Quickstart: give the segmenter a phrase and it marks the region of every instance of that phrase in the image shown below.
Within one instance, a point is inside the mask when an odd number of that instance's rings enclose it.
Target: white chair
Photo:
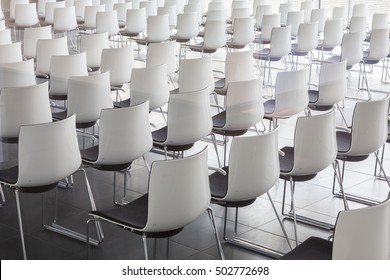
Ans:
[[[145,8],[146,12],[147,19],[150,16],[157,16],[157,3],[153,1],[141,1],[139,5],[139,8]]]
[[[16,6],[20,4],[29,4],[29,0],[10,0],[9,3],[9,20],[12,22],[16,21],[15,20],[15,16]]]
[[[293,8],[292,3],[281,3],[279,4],[279,8],[278,12],[281,14],[281,24],[283,25],[287,25],[287,22],[288,12],[293,11]]]
[[[75,9],[74,5],[70,7],[58,8],[54,9],[54,20],[52,32],[55,34],[58,33],[64,34],[69,38],[71,43],[72,43],[73,48],[77,48],[72,38],[72,32],[74,31],[78,31],[78,26],[76,16]]]
[[[100,4],[103,5],[105,5],[105,10],[108,11],[113,11],[114,9],[114,4],[119,1],[115,0],[100,0]]]
[[[80,40],[80,52],[86,52],[87,66],[89,72],[93,72],[99,70],[101,65],[101,61],[102,53],[103,49],[109,48],[109,42],[108,33],[95,33],[97,34],[81,35]]]
[[[0,45],[3,45],[12,44],[11,31],[11,29],[3,29],[5,30],[0,30]]]
[[[224,159],[223,164],[226,165],[226,157],[227,149],[226,147],[229,136],[235,136],[244,135],[250,127],[254,126],[262,120],[264,115],[264,109],[262,99],[262,88],[260,79],[231,82],[228,85],[225,101],[225,110],[213,116],[213,134],[223,135],[224,153]],[[215,137],[213,137],[214,145],[218,160],[219,166],[221,166],[218,154]]]
[[[96,33],[105,33],[107,32],[110,39],[115,36],[120,34],[120,30],[118,21],[117,12],[116,10],[105,10],[107,11],[97,12],[96,15]]]
[[[202,22],[203,12],[202,8],[202,4],[200,1],[199,3],[189,4],[185,5],[183,11],[184,15],[185,14],[195,13],[197,20],[198,24],[201,24]]]
[[[298,70],[299,58],[301,56],[308,58],[310,70],[311,68],[311,63],[313,56],[312,51],[316,49],[318,45],[318,22],[314,22],[312,23],[304,23],[300,24],[297,38],[297,42],[292,44],[291,49],[291,53],[292,69]],[[294,56],[296,56],[296,61],[294,64]]]
[[[369,4],[365,3],[354,4],[352,11],[352,17],[356,16],[361,17],[367,17],[368,15],[368,5]]]
[[[325,23],[323,35],[323,39],[318,41],[320,42],[319,43],[316,49],[320,51],[319,56],[321,52],[321,57],[322,61],[325,58],[324,53],[333,51],[334,48],[341,45],[342,41],[343,34],[342,19],[330,19],[325,21]]]
[[[22,55],[21,42],[17,42],[15,43],[3,45],[0,45],[0,63],[6,63],[19,62],[23,60]]]
[[[49,2],[48,0],[45,5],[45,15],[43,25],[53,25],[54,23],[54,10],[57,8],[65,8],[65,1],[53,2]]]
[[[84,17],[84,21],[83,25],[79,26],[79,29],[82,30],[94,32],[96,29],[96,21],[97,13],[105,11],[105,6],[103,5],[98,5],[94,6],[86,6],[85,8]]]
[[[118,21],[120,29],[124,28],[126,25],[127,10],[131,9],[132,7],[132,3],[130,2],[127,2],[123,3],[114,3],[113,9],[118,11],[117,12]]]
[[[168,14],[164,14],[160,15],[152,16],[147,17],[147,26],[146,37],[142,38],[136,38],[134,39],[138,44],[147,45],[150,43],[153,43],[164,42],[170,39],[171,33],[169,26],[169,18]]]
[[[304,21],[306,22],[310,22],[311,13],[314,7],[315,2],[311,0],[306,0],[308,1],[302,1],[300,5],[300,10],[304,12]]]
[[[304,23],[304,12],[302,11],[289,11],[287,15],[286,26],[291,25],[291,35],[294,39],[298,36],[298,32],[300,24]]]
[[[237,18],[234,20],[232,38],[227,41],[226,44],[227,48],[236,49],[242,49],[249,45],[254,41],[255,37],[254,31],[253,28],[253,19],[250,17],[246,18]]]
[[[126,19],[126,24],[125,28],[121,32],[122,36],[131,37],[135,37],[140,35],[138,34],[145,32],[147,28],[147,20],[145,7],[141,9],[131,9],[127,10]]]
[[[325,31],[324,30],[326,19],[326,9],[314,9],[311,11],[310,20],[309,22],[318,22],[318,33],[321,34]]]
[[[33,58],[35,59],[37,55],[37,41],[40,39],[52,39],[52,28],[49,24],[48,26],[37,27],[27,28],[24,29],[23,50],[23,57],[28,59]]]
[[[175,42],[171,41],[166,42],[158,43],[150,43],[147,50],[146,57],[146,68],[152,67],[159,66],[157,65],[167,64],[167,74],[171,81],[174,86],[173,78],[172,80],[172,75],[176,73],[178,70],[177,60],[176,57]]]
[[[37,0],[37,13],[40,20],[44,20],[46,15],[46,3],[49,2],[57,2],[54,0]]]
[[[225,21],[232,24],[236,18],[246,18],[250,17],[250,11],[248,7],[244,8],[236,8],[232,10],[231,11],[230,18],[229,18]]]
[[[349,23],[348,10],[348,6],[337,6],[332,8],[332,19],[340,19],[342,22],[342,28],[345,29],[347,28]]]
[[[168,20],[170,29],[175,29],[177,25],[177,13],[176,15],[177,10],[176,6],[165,6],[161,7],[158,7],[157,11],[157,15],[169,14],[168,15]]]
[[[32,125],[51,122],[51,113],[50,104],[48,96],[48,83],[46,82],[38,85],[7,87],[1,89],[0,100],[0,138],[2,142],[11,143],[18,143],[19,132],[21,125]]]
[[[271,6],[273,5],[258,5],[256,8],[254,15],[255,21],[255,28],[257,31],[261,31],[262,27],[262,23],[263,17],[264,15],[268,15],[272,14],[273,7]]]
[[[17,4],[15,7],[15,16],[14,29],[17,30],[22,30],[27,27],[31,27],[35,26],[39,24],[39,21],[37,13],[36,3],[30,3],[26,4]]]
[[[371,30],[376,29],[385,29],[389,27],[388,24],[388,20],[389,18],[387,13],[374,13],[372,17]]]
[[[74,2],[76,18],[79,25],[84,23],[85,12],[85,8],[88,6],[92,6],[92,0],[75,0]]]
[[[116,208],[91,212],[91,215],[96,219],[110,222],[139,234],[142,236],[145,259],[148,259],[147,241],[147,237],[168,237],[178,233],[186,225],[192,222],[207,210],[209,215],[217,242],[220,257],[224,260],[224,256],[216,227],[212,210],[209,206],[210,200],[210,192],[208,180],[207,161],[207,150],[205,149],[201,152],[188,158],[166,161],[156,161],[152,164],[148,189],[148,193],[125,206]],[[177,172],[178,176],[165,176],[173,171]],[[143,213],[142,216],[132,214],[132,210],[135,213]]]
[[[226,28],[226,25],[224,21],[211,21],[207,20],[205,24],[203,42],[193,45],[185,45],[192,51],[199,52],[202,54],[209,54],[214,53],[220,48],[224,47],[226,44],[226,36],[225,32]]]
[[[0,20],[0,30],[5,30],[6,28],[5,20]]]
[[[271,14],[269,15],[264,15],[263,18],[262,23],[262,27],[260,35],[256,38],[255,42],[258,42],[260,45],[260,49],[262,49],[264,44],[270,44],[271,39],[271,35],[273,28],[280,27],[280,14]]]
[[[52,55],[50,62],[50,81],[49,98],[56,100],[67,100],[68,85],[68,81],[70,77],[79,76],[84,76],[88,75],[86,56],[86,52],[72,55]]]
[[[176,34],[170,38],[174,40],[178,43],[180,43],[179,55],[179,59],[183,58],[181,57],[186,57],[186,56],[185,52],[183,55],[182,50],[182,44],[184,43],[188,43],[193,39],[199,34],[199,26],[198,22],[197,15],[196,13],[185,13],[181,14],[177,14],[177,29]],[[186,50],[185,48],[184,51]]]
[[[36,45],[36,73],[38,76],[42,76],[49,79],[50,69],[50,65],[51,57],[55,55],[68,55],[69,53],[67,39],[67,37],[59,37],[61,38],[45,39],[38,39]]]
[[[361,33],[363,38],[362,39],[362,40],[366,39],[367,35],[366,24],[367,20],[366,17],[358,16],[353,16],[350,21],[349,28],[349,32],[352,33]]]
[[[34,68],[34,62],[33,58],[28,60],[24,60],[19,62],[7,63],[0,63],[0,89],[8,87],[19,87],[35,85],[36,83]]]

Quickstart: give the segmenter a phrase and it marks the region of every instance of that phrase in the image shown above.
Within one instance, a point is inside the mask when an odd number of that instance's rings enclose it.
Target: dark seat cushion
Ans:
[[[224,175],[218,172],[215,172],[209,176],[210,188],[211,192],[211,196],[217,198],[222,198],[227,194],[228,186],[228,175],[229,174]],[[228,167],[224,167],[221,169],[225,170],[228,173]]]
[[[164,127],[159,129],[152,132],[152,137],[154,142],[158,142],[162,143],[166,141],[167,137],[167,126]]]
[[[283,156],[279,155],[280,170],[281,174],[280,174],[279,178],[286,180],[290,180],[290,175],[286,175],[281,173],[288,173],[292,171],[294,164],[294,148],[292,147],[284,147],[280,150],[285,154]],[[300,175],[295,175],[291,176],[293,181],[300,182],[307,181],[313,179],[318,174],[316,173],[312,174]]]
[[[117,108],[121,108],[130,107],[130,98],[122,101],[116,102],[114,102],[114,107]]]
[[[320,238],[316,237],[310,237],[301,244],[288,253],[281,257],[280,260],[332,260],[332,249],[333,243],[325,239]]]
[[[218,114],[213,116],[212,118],[213,122],[213,127],[212,132],[220,135],[229,136],[238,136],[242,135],[246,133],[248,129],[232,130],[221,129],[225,126],[226,120],[226,111],[223,111]]]
[[[152,132],[153,144],[154,147],[160,149],[164,149],[164,145],[161,145],[166,141],[167,137],[167,126],[164,127]],[[189,149],[193,147],[195,143],[188,143],[190,144],[174,145],[167,145],[166,148],[169,151],[184,151]]]
[[[338,152],[343,153],[348,152],[351,146],[351,133],[344,131],[337,131],[336,134],[337,142]]]
[[[94,168],[99,170],[106,171],[120,171],[126,169],[131,166],[132,162],[128,162],[115,164],[99,165],[94,165],[93,162],[94,162],[98,159],[99,153],[99,145],[98,145],[85,149],[84,149],[80,151],[81,157],[84,163],[89,164]]]
[[[264,105],[264,113],[266,114],[270,114],[274,113],[275,109],[275,99],[270,99],[263,103]]]

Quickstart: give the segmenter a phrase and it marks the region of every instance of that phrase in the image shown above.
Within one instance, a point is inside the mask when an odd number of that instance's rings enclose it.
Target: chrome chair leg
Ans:
[[[20,202],[19,196],[19,192],[16,188],[15,190],[15,194],[17,209],[19,225],[21,240],[22,245],[23,255],[24,260],[27,260],[27,258],[25,244],[23,229],[23,225],[22,220]]]
[[[222,260],[225,260],[225,258],[223,250],[220,242],[220,238],[219,237],[217,227],[216,229],[215,219],[212,208],[210,207],[208,207],[207,210],[211,223],[215,236],[218,248],[219,253]]]
[[[5,196],[3,191],[2,184],[0,184],[0,194],[2,202],[0,203],[0,207],[4,206],[5,202]]]
[[[220,168],[222,167],[221,164],[218,152],[217,145],[216,137],[214,133],[211,133],[210,136],[212,140],[213,145],[215,150],[218,162],[219,169]]]
[[[142,236],[143,246],[144,250],[145,260],[148,260],[148,253],[147,242],[147,238],[145,233],[143,233]]]
[[[290,175],[290,180],[291,198],[291,206],[293,218],[294,225],[294,229],[295,241],[297,247],[298,245],[298,240],[297,225],[297,221],[295,209],[294,197],[295,187],[295,182],[293,182],[292,178]]]

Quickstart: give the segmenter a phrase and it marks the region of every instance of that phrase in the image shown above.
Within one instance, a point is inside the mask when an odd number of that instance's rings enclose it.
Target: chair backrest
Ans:
[[[161,107],[167,103],[169,98],[169,92],[167,80],[167,67],[166,62],[165,64],[153,66],[154,67],[138,68],[133,69],[131,76],[130,90],[131,104],[139,104],[149,100],[150,111]]]
[[[115,3],[113,7],[114,10],[117,10],[117,15],[119,23],[124,24],[126,23],[127,10],[131,9],[132,7],[132,3],[130,2],[127,2],[123,3]]]
[[[80,40],[80,52],[86,52],[87,66],[93,68],[99,68],[101,65],[102,50],[108,48],[109,48],[109,43],[108,32],[104,33],[100,33],[85,35],[81,35]]]
[[[170,94],[168,104],[167,129],[167,137],[164,145],[183,145],[192,144],[211,133],[212,127],[212,121],[210,109],[210,100],[208,87],[198,91],[176,94]]]
[[[262,87],[260,79],[253,79],[251,80],[246,80],[242,81],[230,82],[228,86],[226,98],[226,121],[223,130],[242,130],[250,128],[261,121],[264,115],[264,109],[262,99]]]
[[[88,75],[87,67],[86,54],[85,52],[77,54],[69,55],[52,56],[50,63],[50,95],[65,96],[67,95],[68,87],[68,81],[70,77],[75,76],[84,76]]]
[[[300,6],[300,10],[304,11],[304,20],[305,22],[309,22],[310,21],[311,13],[314,7],[315,2],[311,0],[306,0],[308,1],[302,1]]]
[[[366,17],[358,16],[353,16],[350,21],[349,30],[350,33],[354,33],[361,32],[363,37],[363,41],[366,37],[366,21],[367,23]]]
[[[112,86],[123,86],[123,84],[129,83],[133,66],[134,57],[133,56],[133,51],[131,45],[123,48],[107,48],[102,50],[101,65],[101,72],[110,71],[110,82]],[[120,61],[122,63],[117,63]]]
[[[96,23],[97,13],[105,11],[105,6],[103,5],[97,5],[95,6],[87,6],[85,7],[84,20],[84,28],[91,29],[95,29],[96,27]]]
[[[232,44],[240,46],[244,46],[253,42],[255,38],[255,34],[253,28],[253,20],[250,16],[246,18],[237,18],[234,20],[233,27],[233,35]]]
[[[0,63],[6,63],[19,62],[23,60],[22,55],[21,42],[17,42],[15,43],[3,45],[0,45]]]
[[[248,51],[236,52],[229,52],[226,54],[225,67],[225,90],[231,82],[250,80],[255,79],[254,62],[253,55],[252,51]]]
[[[348,13],[348,6],[335,6],[337,7],[333,7],[332,14],[332,19],[341,19],[342,21],[342,27],[343,29],[347,28],[349,22]]]
[[[273,8],[273,6],[271,5],[259,5],[256,7],[255,14],[255,28],[260,29],[262,28],[262,24],[263,16],[272,14]]]
[[[37,14],[36,3],[28,3],[26,4],[17,4],[15,7],[15,25],[13,25],[17,28],[21,28],[30,27],[38,24],[39,22],[38,16]]]
[[[15,20],[16,8],[17,5],[22,4],[29,4],[29,0],[10,0],[9,3],[9,17],[11,20]]]
[[[72,174],[80,168],[81,160],[75,126],[75,116],[60,121],[21,127],[19,135],[18,158],[18,180],[15,185],[18,186],[29,187],[49,185],[57,182]]]
[[[231,11],[231,15],[230,17],[233,23],[236,18],[246,18],[250,17],[250,12],[249,8],[236,8]]]
[[[146,10],[146,15],[147,17],[152,16],[156,16],[157,14],[157,6],[156,2],[152,1],[141,1],[139,7],[140,8],[145,8]]]
[[[279,8],[279,12],[281,15],[281,24],[286,24],[287,22],[288,12],[292,11],[293,9],[292,3],[280,3]]]
[[[108,11],[113,11],[114,9],[114,4],[118,1],[114,0],[100,0],[100,4],[105,5],[105,10]]]
[[[85,10],[86,6],[92,6],[92,0],[75,0],[74,2],[76,17],[79,22],[79,20],[83,21],[84,19],[85,14]]]
[[[390,255],[390,242],[389,238],[390,234],[390,200],[388,199],[378,205],[345,211],[340,211],[338,215],[334,235],[332,255],[332,259],[341,260],[388,260]]]
[[[267,42],[271,40],[271,35],[273,28],[278,27],[280,27],[280,16],[282,16],[278,13],[279,14],[273,14],[265,15],[263,16],[262,25],[262,30],[260,36],[260,40],[263,41]]]
[[[188,4],[184,6],[183,13],[186,14],[191,13],[195,13],[196,15],[197,21],[199,25],[202,21],[203,14],[202,9],[202,5],[199,1],[199,3],[192,4]]]
[[[112,11],[107,11],[97,12],[96,15],[96,33],[103,33],[108,32],[108,36],[113,36],[119,33],[119,25],[118,21],[117,10],[110,10]]]
[[[372,19],[371,29],[384,29],[389,28],[388,23],[389,18],[387,13],[374,13]]]
[[[206,21],[225,21],[225,11],[223,10],[209,10],[208,12],[207,10]]]
[[[326,20],[324,28],[324,35],[322,45],[325,48],[333,48],[337,46],[341,45],[342,41],[343,34],[342,19],[328,19],[330,20]]]
[[[169,15],[167,14],[161,14],[163,15],[149,16],[147,19],[147,41],[150,42],[163,42],[169,39],[171,34],[171,33],[169,25]]]
[[[350,149],[344,154],[349,155],[367,155],[376,151],[384,145],[386,141],[388,133],[387,118],[388,114],[389,96],[382,99],[356,103],[352,119],[351,140]]]
[[[61,32],[70,31],[76,29],[78,26],[76,16],[75,9],[74,5],[70,7],[56,8],[54,10],[54,18],[53,31],[56,32]]]
[[[225,46],[226,42],[226,36],[225,32],[226,28],[226,25],[224,21],[211,21],[207,20],[205,25],[204,36],[203,49],[208,50],[215,50],[224,46]]]
[[[5,30],[0,30],[0,45],[3,45],[12,44],[11,31],[11,29],[3,29]]]
[[[279,117],[277,118],[289,117],[296,114],[301,112],[307,107],[308,103],[307,85],[306,76],[306,69],[303,69],[296,71],[278,72],[277,75],[275,85],[275,110],[273,115]]]
[[[172,27],[176,27],[177,23],[177,16],[176,12],[177,10],[176,6],[165,6],[161,7],[158,7],[157,14],[158,15],[168,14],[168,18],[169,26]]]
[[[319,78],[319,83],[318,87],[319,93],[318,101],[315,103],[318,105],[332,105],[336,104],[344,99],[346,95],[347,91],[346,62],[344,59],[344,61],[331,63],[322,63]]]
[[[92,123],[98,121],[102,109],[109,108],[113,108],[113,104],[110,87],[109,72],[105,72],[105,73],[87,76],[73,76],[68,79],[68,89],[67,96],[68,104],[67,111],[68,117],[74,114],[76,115],[76,124],[81,123]]]
[[[320,9],[313,9],[311,12],[310,18],[310,22],[318,22],[318,32],[320,33],[324,32],[324,28],[326,19],[326,9],[322,9],[324,8]]]
[[[46,14],[46,3],[49,2],[57,2],[54,0],[37,0],[37,11],[38,17],[44,19]]]
[[[177,14],[177,29],[176,38],[179,39],[191,39],[195,37],[199,34],[199,31],[198,18],[196,13],[185,13],[181,14]]]
[[[298,32],[297,47],[294,51],[297,52],[309,52],[315,49],[318,45],[318,22],[313,22],[311,23],[304,23],[300,24]]]
[[[291,25],[283,27],[275,27],[272,29],[270,43],[270,57],[273,58],[280,58],[284,56],[289,54],[291,50]]]
[[[278,180],[280,171],[278,153],[278,127],[270,132],[253,136],[238,136],[233,138],[230,150],[229,159],[228,188],[225,196],[220,200],[233,201],[242,201],[256,198],[267,192]]]
[[[363,47],[362,43],[364,38],[362,34],[363,33],[358,32],[356,33],[345,33],[343,36],[341,47],[341,60],[347,60],[347,68],[350,68],[361,61],[363,57]]]
[[[225,1],[219,1],[217,2],[210,2],[208,5],[207,12],[210,11],[218,10],[221,11],[225,11],[226,9],[225,5]]]
[[[368,4],[366,3],[358,3],[360,4],[355,4],[353,7],[352,13],[352,17],[356,16],[363,17],[367,17],[368,15]]]
[[[215,86],[213,70],[212,62],[211,57],[201,57],[203,58],[189,59],[185,59],[181,60],[180,64],[179,79],[178,83],[179,87],[179,93],[185,92],[189,92],[199,90],[208,86],[211,94],[214,90]]]
[[[386,57],[389,53],[389,29],[387,28],[385,29],[374,29],[371,31],[370,40],[369,56],[365,59],[374,60],[378,60],[378,61]]]
[[[169,42],[155,43],[149,43],[146,56],[146,68],[152,67],[159,66],[157,65],[167,64],[167,75],[171,75],[177,71],[177,62],[175,49],[176,45],[174,41],[167,41]]]
[[[57,8],[65,8],[65,1],[60,1],[58,2],[46,2],[45,7],[45,24],[49,25],[53,25],[54,23],[54,10]]]
[[[286,25],[291,25],[292,27],[291,31],[291,35],[294,37],[298,35],[298,33],[299,27],[301,23],[304,23],[304,12],[302,11],[290,11],[289,13],[288,11]]]
[[[149,105],[147,100],[145,102],[137,105],[123,108],[109,109],[102,109],[99,122],[99,150],[98,157],[95,163],[98,164],[123,164],[131,162],[142,156],[152,148],[152,140],[149,117]]]
[[[231,3],[231,10],[238,8],[249,8],[249,1],[243,0],[233,0]]]
[[[32,59],[22,61],[10,63],[0,63],[0,89],[7,87],[18,87],[35,85],[36,83],[34,68],[34,60]]]
[[[328,167],[336,159],[337,151],[336,135],[335,114],[335,108],[333,110],[327,113],[319,115],[304,117],[300,117],[297,119],[294,138],[294,162],[292,170],[288,173],[292,175],[306,175],[318,173]]]
[[[147,22],[146,11],[145,7],[140,9],[131,9],[127,10],[126,19],[126,23],[125,32],[131,34],[137,35],[142,32],[146,31],[147,27]]]
[[[211,198],[207,166],[207,148],[201,152],[185,158],[165,161],[155,161],[152,165],[149,179],[148,200],[148,215],[147,222],[144,229],[150,232],[157,231],[163,231],[181,228],[182,227],[193,221],[205,211],[209,205]],[[170,172],[175,172],[176,176],[166,176],[166,174],[173,174]]]
[[[61,55],[68,55],[69,53],[67,39],[67,37],[59,37],[61,38],[45,39],[38,39],[36,45],[36,73],[45,74],[50,74],[50,64],[52,56]]]
[[[46,82],[41,84],[28,86],[12,87],[2,88],[0,96],[0,138],[17,138],[19,133],[20,126],[51,122],[52,120],[48,91],[48,82]]]
[[[47,26],[38,27],[26,28],[24,29],[23,54],[24,58],[36,58],[37,52],[37,41],[40,39],[51,39],[52,37],[52,31],[51,24]]]

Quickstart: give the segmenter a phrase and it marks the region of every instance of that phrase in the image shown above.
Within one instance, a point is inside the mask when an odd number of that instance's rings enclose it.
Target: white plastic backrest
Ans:
[[[287,22],[288,12],[292,11],[293,9],[292,3],[280,3],[279,8],[279,12],[281,15],[281,22],[282,24],[286,24]]]
[[[36,58],[37,54],[37,41],[40,39],[51,39],[52,37],[52,31],[51,24],[47,26],[39,27],[25,28],[24,31],[23,55],[26,58]]]
[[[50,122],[52,121],[48,91],[48,82],[46,82],[38,85],[2,88],[0,96],[0,137],[9,138],[18,137],[20,126]]]
[[[147,22],[146,11],[145,7],[140,9],[133,9],[127,10],[125,32],[127,32],[131,34],[138,34],[147,30]]]
[[[304,23],[300,24],[298,32],[297,48],[294,50],[297,52],[309,52],[315,49],[318,45],[318,22],[314,22],[312,23]]]
[[[46,12],[46,3],[49,2],[56,2],[56,0],[38,0],[37,3],[37,11],[38,17],[43,18],[45,18]]]
[[[119,33],[119,25],[118,21],[117,10],[114,10],[110,11],[96,12],[96,33],[103,33],[108,32],[108,36],[113,36]]]
[[[225,6],[225,2],[224,1],[220,1],[218,2],[210,2],[208,5],[207,13],[209,11],[219,10],[220,11],[224,11],[226,10]]]
[[[80,40],[80,52],[86,52],[87,66],[92,68],[101,66],[101,60],[102,50],[106,48],[109,48],[109,43],[108,34],[107,32],[105,33],[100,33],[85,35],[81,35]]]
[[[115,3],[114,6],[114,10],[117,10],[118,21],[124,23],[126,23],[127,10],[132,9],[132,3],[130,2],[126,2],[128,3]]]
[[[304,12],[302,11],[289,11],[287,15],[286,26],[290,25],[292,26],[291,33],[292,36],[297,36],[298,34],[298,30],[301,23],[304,23]]]
[[[15,7],[15,27],[17,27],[21,28],[33,26],[38,24],[40,22],[39,21],[36,8],[36,3],[30,3],[26,4],[17,4]]]
[[[364,38],[366,38],[359,32],[355,33],[345,33],[343,36],[341,47],[341,60],[347,60],[347,67],[351,67],[361,61],[363,57],[363,47],[362,43]]]
[[[225,89],[232,82],[242,81],[255,79],[254,62],[252,51],[248,50],[249,51],[233,52],[228,52],[226,56],[225,65]]]
[[[176,72],[177,68],[176,56],[175,47],[176,45],[174,41],[167,41],[169,42],[155,43],[149,43],[146,56],[146,68],[158,66],[163,64],[167,64],[167,75],[170,75]]]
[[[249,1],[245,0],[233,0],[231,3],[231,10],[238,8],[249,8]]]
[[[305,22],[309,22],[310,21],[311,11],[313,10],[315,2],[311,0],[306,0],[308,1],[302,1],[300,6],[300,10],[304,11],[304,20]]]
[[[239,45],[245,45],[249,44],[253,42],[255,38],[255,34],[253,28],[253,19],[250,17],[246,18],[237,18],[234,20],[233,31],[233,35],[232,44]]]
[[[271,5],[259,5],[256,7],[255,14],[255,26],[256,28],[260,28],[262,27],[262,23],[263,17],[264,15],[268,15],[272,14],[273,6]]]
[[[356,103],[352,121],[352,125],[351,148],[344,154],[351,155],[368,155],[380,149],[385,143],[387,138],[388,132],[387,120],[389,100],[389,96],[386,96],[384,99],[367,101],[368,102],[360,102]]]
[[[294,115],[303,111],[307,107],[308,103],[307,85],[306,74],[306,69],[300,69],[302,70],[294,71],[278,72],[277,74],[275,88],[275,111],[273,115],[280,118],[287,117]]]
[[[36,72],[42,74],[50,74],[50,63],[52,55],[68,55],[69,53],[67,39],[66,35],[65,37],[62,37],[50,39],[38,39],[36,45]]]
[[[225,46],[226,42],[226,36],[225,32],[226,28],[226,25],[224,21],[206,21],[204,33],[204,37],[203,48],[207,50],[214,50],[222,47]]]
[[[372,19],[371,29],[385,29],[389,28],[388,24],[389,18],[387,13],[374,13]]]
[[[74,1],[76,0],[64,0],[65,2],[65,7],[70,7],[74,6]]]
[[[29,126],[22,126],[19,133],[18,160],[19,167],[18,176],[18,180],[15,185],[18,186],[29,187],[46,185],[55,183],[74,173],[80,167],[81,161],[75,126],[75,116],[60,121]]]
[[[249,80],[230,82],[228,86],[226,98],[226,121],[223,130],[240,130],[247,129],[261,121],[264,115],[264,109],[262,99],[262,88],[260,79]]]
[[[261,5],[265,5],[267,1],[265,0],[253,0],[251,13],[253,14],[251,15],[255,15],[257,10],[257,7]]]
[[[129,83],[133,66],[134,57],[133,56],[133,50],[131,46],[120,48],[109,48],[103,49],[102,53],[101,64],[101,72],[110,71],[110,80],[111,86],[123,86],[123,84]],[[117,63],[120,61],[122,63]]]
[[[149,100],[149,111],[159,108],[168,103],[169,96],[169,92],[167,80],[167,67],[165,63],[161,65],[144,68],[137,68],[133,69],[131,76],[130,90],[131,104],[139,104]]]
[[[197,154],[180,159],[172,160],[154,161],[152,165],[149,179],[148,200],[148,214],[147,223],[143,230],[150,232],[157,231],[165,231],[180,228],[190,223],[200,216],[208,207],[211,199],[207,163],[207,148]],[[173,176],[167,176],[167,174],[176,174]]]
[[[246,18],[250,17],[250,12],[249,8],[236,8],[231,11],[231,20],[233,23],[235,19],[238,18]]]
[[[333,243],[332,259],[339,260],[388,260],[390,257],[390,221],[390,200],[388,199],[379,205],[339,212],[336,224]]]
[[[281,15],[279,13],[277,14],[264,15],[262,21],[262,30],[260,36],[261,41],[270,41],[271,39],[271,35],[273,28],[278,27],[280,27],[280,17]],[[290,40],[291,42],[291,38],[290,36]]]
[[[319,78],[319,88],[318,86],[319,94],[318,101],[315,103],[318,105],[332,105],[336,104],[344,99],[346,95],[347,91],[347,86],[346,59],[345,61],[330,63],[322,63]]]
[[[167,145],[184,145],[191,144],[210,134],[212,127],[212,121],[210,107],[209,88],[207,87],[201,90],[193,92],[176,94],[170,94],[168,105],[167,134],[167,138],[164,144]]]
[[[358,3],[360,4],[355,4],[353,7],[352,13],[352,17],[356,16],[361,17],[367,17],[368,15],[368,4],[366,3]]]
[[[168,14],[169,24],[169,26],[173,26],[174,28],[177,24],[177,21],[176,6],[164,6],[162,7],[158,7],[157,15],[159,15]]]
[[[105,5],[105,11],[112,11],[115,9],[113,8],[115,3],[116,3],[116,0],[100,0],[100,4],[103,5]]]
[[[3,29],[5,30],[0,30],[0,45],[3,45],[12,44],[11,33],[11,29]]]
[[[0,30],[5,30],[6,29],[5,20],[0,20]],[[1,13],[0,15],[1,17]]]
[[[219,10],[209,10],[208,12],[207,10],[206,22],[209,21],[225,21],[225,11]]]
[[[262,195],[274,186],[278,179],[280,171],[278,153],[278,134],[279,126],[270,132],[253,136],[239,136],[233,138],[230,150],[229,159],[228,188],[227,193],[222,200],[231,201],[240,201],[254,199]]]
[[[280,58],[290,53],[291,49],[291,25],[283,27],[274,27],[272,30],[271,34],[270,51],[270,57],[275,57]]]
[[[318,32],[321,33],[325,30],[324,29],[326,18],[326,9],[322,9],[324,8],[320,9],[313,9],[311,12],[310,18],[310,22],[318,22]]]
[[[68,83],[68,103],[67,112],[68,116],[75,114],[76,116],[76,123],[83,123],[94,122],[98,120],[102,109],[109,108],[113,108],[113,104],[110,87],[109,72],[105,72],[105,73],[88,76],[78,76],[70,77]]]
[[[65,1],[60,1],[58,2],[47,2],[45,8],[45,24],[49,24],[52,25],[54,24],[54,12],[55,8],[65,8]]]
[[[29,0],[10,0],[9,3],[9,17],[11,20],[15,20],[15,16],[16,6],[19,4],[29,4]]]
[[[152,1],[141,1],[139,5],[139,8],[145,8],[146,10],[146,15],[147,17],[152,16],[156,16],[157,14],[157,6],[156,2]]]
[[[138,105],[123,108],[109,109],[102,109],[99,124],[99,154],[95,164],[122,164],[131,162],[142,156],[152,148],[152,140],[149,117],[149,105],[147,100],[145,102]]]
[[[329,19],[331,20],[326,20],[324,28],[324,36],[322,44],[322,45],[325,49],[326,47],[333,48],[337,46],[341,45],[343,34],[343,32],[342,19]]]
[[[169,25],[169,15],[167,14],[161,14],[163,15],[149,16],[147,19],[147,38],[148,42],[162,42],[168,40],[170,37],[171,33]]]
[[[366,21],[367,23],[366,17],[358,16],[353,16],[350,21],[349,30],[350,33],[354,33],[361,32],[363,37],[363,41],[366,37]]]
[[[185,13],[181,14],[177,14],[177,29],[176,38],[179,39],[191,39],[195,37],[199,34],[199,31],[198,18],[196,13]]]
[[[374,29],[371,31],[370,40],[369,56],[365,59],[379,60],[378,61],[384,58],[386,58],[389,53],[389,29],[387,28],[385,29]]]
[[[295,175],[308,175],[317,173],[323,170],[332,164],[332,162],[336,159],[337,151],[335,115],[335,108],[333,110],[327,113],[319,115],[304,117],[300,117],[297,119],[294,138],[294,164],[292,169],[288,174]]]
[[[75,10],[75,6],[70,6],[72,7],[59,8],[55,8],[54,11],[54,19],[53,30],[54,32],[58,31],[61,32],[66,31],[70,31],[75,29],[78,27],[77,22]]]
[[[346,6],[338,6],[334,7],[333,6],[332,15],[332,19],[341,19],[342,21],[342,28],[345,29],[348,25],[348,7]]]
[[[214,90],[215,86],[213,70],[212,62],[211,57],[201,57],[203,58],[189,59],[182,59],[180,63],[179,82],[179,93],[184,92],[189,92],[198,90],[208,86],[211,94]]]
[[[22,61],[10,63],[0,63],[0,89],[7,87],[29,86],[37,84],[36,83],[34,68],[34,60],[32,59]]]
[[[95,29],[96,27],[96,17],[98,12],[102,12],[105,11],[105,6],[103,5],[98,5],[94,6],[87,6],[85,7],[84,20],[84,27],[87,28]]]
[[[84,76],[88,75],[87,67],[86,54],[85,52],[77,54],[69,55],[52,56],[50,63],[50,94],[55,95],[67,95],[68,85],[68,79],[73,76]]]
[[[85,11],[85,7],[88,6],[92,6],[92,0],[75,0],[74,2],[76,17],[79,19],[84,19]]]
[[[15,43],[3,45],[0,45],[0,63],[7,63],[18,62],[22,61],[22,57],[21,42],[17,42]]]
[[[188,4],[184,6],[183,13],[186,14],[190,13],[194,13],[196,14],[197,22],[200,24],[202,21],[202,7],[201,3],[197,3],[195,4]]]

